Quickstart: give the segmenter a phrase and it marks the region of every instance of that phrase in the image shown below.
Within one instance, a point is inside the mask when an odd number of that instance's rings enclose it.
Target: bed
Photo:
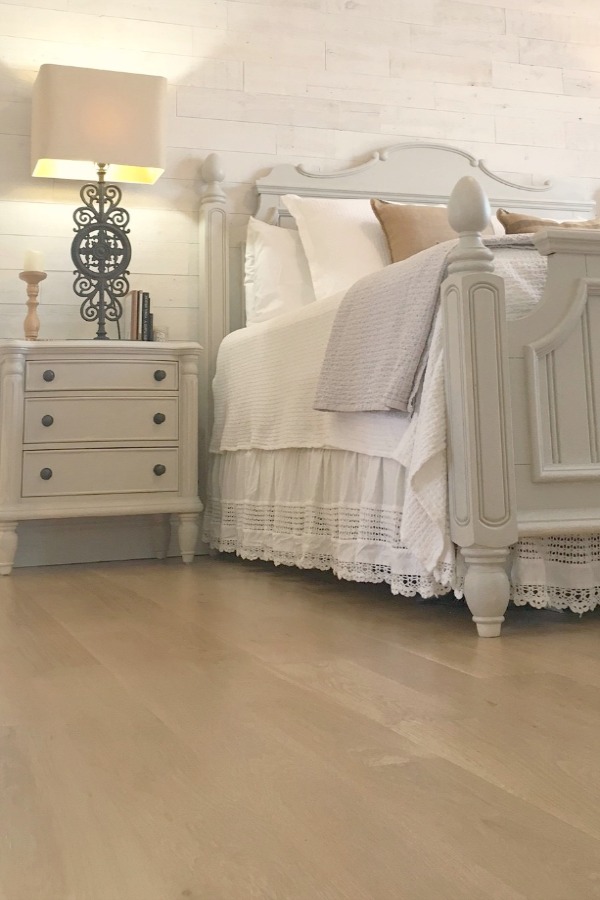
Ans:
[[[591,220],[596,207],[571,184],[520,184],[494,174],[482,161],[457,148],[418,143],[377,151],[362,164],[333,173],[314,172],[302,166],[280,165],[257,181],[258,208],[255,219],[280,229],[276,240],[290,244],[289,228],[305,228],[307,201],[368,200],[435,209],[447,206],[457,241],[443,241],[415,255],[442,275],[439,306],[432,306],[425,365],[417,380],[418,390],[406,405],[314,406],[342,308],[347,309],[348,287],[330,276],[341,256],[360,285],[408,275],[411,259],[361,277],[352,229],[341,241],[325,219],[312,235],[315,251],[330,250],[310,272],[317,297],[231,332],[231,319],[238,320],[243,248],[231,247],[225,210],[224,175],[214,154],[204,164],[199,238],[207,313],[204,323],[207,384],[213,382],[214,410],[207,394],[203,419],[213,425],[203,536],[212,549],[304,568],[330,569],[342,579],[388,583],[394,593],[427,597],[451,591],[466,598],[480,637],[499,637],[508,602],[583,612],[596,608],[600,595],[600,232],[590,227],[547,227],[528,237],[482,239],[491,207],[552,220]],[[372,353],[356,365],[367,373],[381,361]],[[520,276],[521,259],[526,259],[527,283]]]

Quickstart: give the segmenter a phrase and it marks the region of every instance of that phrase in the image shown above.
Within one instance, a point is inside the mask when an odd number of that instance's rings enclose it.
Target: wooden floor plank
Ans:
[[[600,712],[599,617],[583,620],[515,609],[505,640],[488,642],[475,639],[464,608],[454,600],[436,604],[394,599],[379,587],[342,584],[326,576],[204,558],[188,568],[176,562],[142,562],[17,571],[0,586],[0,900],[177,900],[480,900],[592,900],[600,897],[600,779],[596,767]]]
[[[31,763],[22,739],[15,727],[0,727],[0,884],[5,887],[0,896],[5,897],[10,887],[11,895],[15,900],[28,900],[33,896],[46,900],[68,895],[59,837],[56,831],[53,812],[37,785]]]

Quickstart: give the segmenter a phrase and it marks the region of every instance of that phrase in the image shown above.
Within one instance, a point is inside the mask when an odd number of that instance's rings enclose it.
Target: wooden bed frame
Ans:
[[[461,150],[433,144],[402,144],[373,154],[365,163],[333,173],[314,172],[301,166],[279,165],[257,182],[258,216],[274,223],[287,224],[280,198],[285,192],[318,197],[378,197],[407,203],[446,204],[456,182],[449,209],[451,224],[460,235],[442,291],[445,328],[445,358],[449,448],[448,457],[451,533],[466,562],[465,596],[481,637],[499,636],[511,589],[506,569],[509,548],[521,537],[600,533],[600,247],[600,231],[551,228],[533,237],[539,252],[548,257],[548,277],[543,300],[531,313],[517,320],[506,322],[503,279],[493,273],[493,254],[482,245],[480,234],[488,220],[489,204],[555,219],[591,218],[596,205],[574,194],[572,185],[519,184],[493,174],[482,161]],[[204,421],[209,421],[209,388],[219,343],[230,330],[231,299],[242,295],[228,286],[240,284],[240,248],[232,272],[222,172],[216,155],[204,162],[200,225],[204,316],[202,342],[207,350]]]

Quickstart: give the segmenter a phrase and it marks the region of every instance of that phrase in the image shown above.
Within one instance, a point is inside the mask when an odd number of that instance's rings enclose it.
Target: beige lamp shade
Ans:
[[[32,175],[42,177],[88,180],[95,177],[97,164],[106,164],[108,181],[152,184],[161,176],[165,166],[166,79],[162,77],[47,64],[41,66],[34,86],[32,113]]]

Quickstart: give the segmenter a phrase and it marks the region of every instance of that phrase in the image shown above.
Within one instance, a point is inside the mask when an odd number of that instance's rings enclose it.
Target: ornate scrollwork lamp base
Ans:
[[[129,291],[128,268],[131,257],[131,247],[128,235],[129,213],[119,205],[122,195],[121,191],[115,184],[105,184],[106,164],[98,163],[98,182],[84,185],[79,194],[85,206],[77,208],[73,215],[76,226],[71,249],[71,255],[75,270],[74,291],[83,301],[79,310],[84,320],[98,323],[96,339],[107,339],[106,322],[119,322],[123,311],[121,300]]]

